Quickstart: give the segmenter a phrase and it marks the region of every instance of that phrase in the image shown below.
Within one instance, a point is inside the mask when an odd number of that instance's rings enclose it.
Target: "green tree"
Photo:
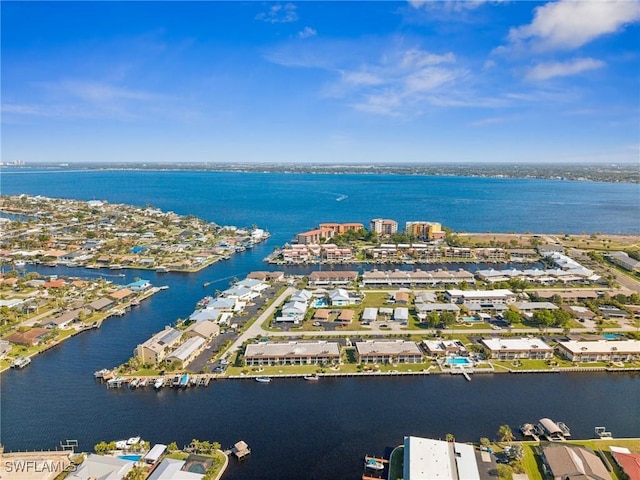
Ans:
[[[510,324],[512,324],[520,322],[521,318],[520,314],[514,310],[509,309],[504,312],[503,315],[504,320]]]
[[[455,438],[453,434],[451,433],[447,433],[445,437],[445,440],[448,442],[454,442],[455,440]]]
[[[511,429],[509,425],[505,424],[499,427],[498,432],[498,437],[501,442],[512,442],[515,438]]]
[[[446,328],[448,328],[455,324],[456,317],[454,313],[448,311],[444,311],[439,315],[440,321],[445,327]]]
[[[178,451],[178,447],[176,442],[175,441],[170,443],[167,446],[167,451],[170,453]]]

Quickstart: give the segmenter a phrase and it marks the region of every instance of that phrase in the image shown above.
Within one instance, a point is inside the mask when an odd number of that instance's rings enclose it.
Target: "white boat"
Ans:
[[[140,436],[136,436],[138,437],[133,437],[129,438],[126,442],[126,444],[130,446],[133,445],[137,444],[140,442],[141,438]]]
[[[365,461],[365,468],[367,468],[373,470],[379,471],[384,469],[384,464],[374,458],[366,458]]]
[[[165,381],[164,377],[159,377],[155,380],[154,384],[154,388],[157,389],[161,388],[164,385]]]
[[[104,368],[95,372],[94,373],[94,377],[98,379],[102,379],[105,375],[106,374],[110,372],[111,371],[105,368]]]
[[[31,363],[31,358],[29,357],[21,357],[15,360],[14,360],[10,367],[14,368],[21,369],[25,367]]]
[[[129,384],[129,388],[133,388],[133,389],[137,388],[139,383],[139,379],[137,378],[135,378],[131,380]]]
[[[271,382],[271,378],[267,376],[259,376],[255,378],[255,381],[261,383],[269,383]]]
[[[142,377],[139,382],[138,385],[138,387],[146,387],[147,383],[147,379],[146,377]]]
[[[127,445],[127,444],[126,440],[118,440],[120,441],[116,441],[116,447],[118,450],[122,450],[126,449]]]
[[[319,380],[319,376],[316,374],[312,374],[310,375],[306,375],[302,378],[307,381],[317,381]]]
[[[15,267],[24,267],[26,264],[26,262],[21,260],[16,260],[13,262]]]

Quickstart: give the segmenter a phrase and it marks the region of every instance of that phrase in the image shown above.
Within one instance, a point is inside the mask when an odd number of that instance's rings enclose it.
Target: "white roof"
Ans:
[[[89,454],[76,471],[71,473],[67,478],[71,480],[87,480],[91,479],[100,480],[120,480],[134,467],[134,462],[129,461],[110,456],[105,456]]]
[[[404,307],[396,307],[394,311],[394,320],[408,320],[408,308]]]
[[[166,445],[162,444],[155,444],[148,453],[144,456],[145,460],[148,460],[154,463],[156,462],[165,451],[167,447]]]
[[[482,343],[492,351],[511,350],[519,351],[540,350],[552,350],[552,348],[542,340],[538,338],[492,338],[490,339],[483,339]]]
[[[378,308],[369,307],[364,309],[361,319],[363,321],[375,321],[377,317]]]
[[[479,474],[473,446],[459,443],[454,443],[417,437],[405,437],[404,444],[405,451],[404,468],[404,480],[480,480]]]
[[[404,354],[421,355],[421,352],[417,345],[413,342],[401,340],[392,340],[384,341],[368,340],[370,341],[356,342],[356,349],[360,355],[379,354]]]
[[[453,289],[445,291],[451,296],[460,296],[466,299],[477,298],[500,298],[514,296],[513,292],[507,289],[483,290],[461,290]]]
[[[245,353],[245,358],[250,358],[262,356],[303,356],[330,355],[339,356],[339,344],[335,342],[320,341],[316,342],[293,342],[263,342],[255,344],[251,344],[247,345]]]
[[[185,361],[199,348],[206,342],[201,336],[195,336],[190,338],[181,345],[168,356],[168,357],[177,359],[181,361]]]
[[[165,458],[147,479],[148,480],[198,480],[202,479],[204,475],[189,472],[181,470],[186,461],[173,459]]]
[[[560,345],[564,348],[575,354],[582,353],[610,353],[614,351],[627,353],[640,354],[640,340],[598,340],[596,341],[561,341]]]

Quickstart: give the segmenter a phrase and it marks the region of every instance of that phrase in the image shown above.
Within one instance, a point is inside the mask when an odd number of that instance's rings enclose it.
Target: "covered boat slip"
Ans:
[[[570,436],[570,431],[568,427],[561,422],[557,423],[548,418],[543,418],[539,420],[538,427],[541,435],[545,436],[548,440],[553,441],[560,441],[565,440],[566,437]]]

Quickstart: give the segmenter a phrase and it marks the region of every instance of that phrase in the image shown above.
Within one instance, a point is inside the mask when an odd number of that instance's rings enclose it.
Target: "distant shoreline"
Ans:
[[[38,163],[1,165],[5,168],[30,169],[49,169],[53,171],[88,171],[99,170],[118,171],[194,171],[244,173],[331,174],[390,175],[430,176],[509,179],[528,179],[570,181],[590,181],[610,183],[640,183],[640,170],[636,164],[536,164],[529,163],[517,164],[486,163],[480,164],[463,163],[377,164],[370,165],[350,164],[286,164],[264,163],[145,163],[133,162],[131,163]]]

